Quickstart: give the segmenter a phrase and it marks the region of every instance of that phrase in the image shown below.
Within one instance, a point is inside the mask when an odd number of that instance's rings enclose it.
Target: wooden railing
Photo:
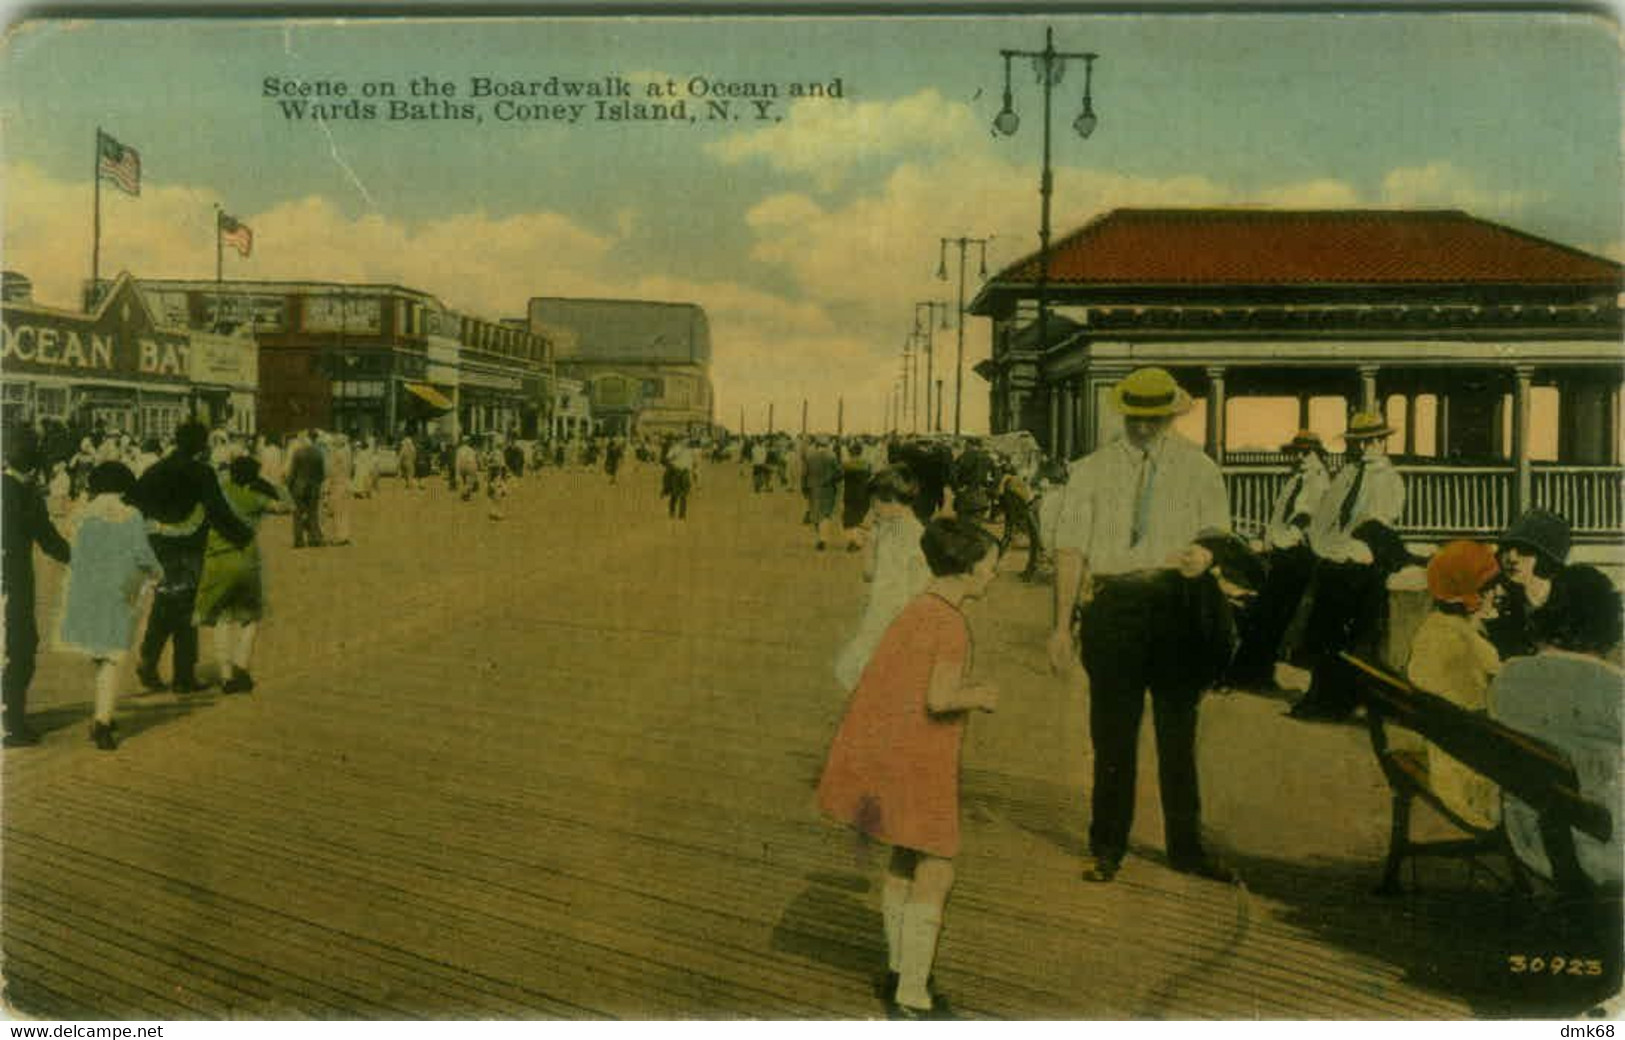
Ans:
[[[1577,535],[1620,537],[1625,524],[1625,511],[1621,508],[1625,497],[1625,468],[1610,466],[1545,465],[1534,469],[1531,480],[1532,505],[1550,510],[1570,521]]]
[[[1398,528],[1406,537],[1433,540],[1451,537],[1491,539],[1507,529],[1513,519],[1516,471],[1510,466],[1404,465],[1397,467],[1406,484],[1406,505]],[[1625,468],[1614,466],[1580,466],[1545,464],[1532,469],[1529,508],[1546,508],[1570,521],[1576,538],[1590,541],[1625,540]],[[1225,465],[1223,472],[1236,530],[1245,536],[1258,536],[1266,524],[1274,499],[1291,475],[1286,465]]]
[[[1477,537],[1503,532],[1511,521],[1514,472],[1510,467],[1413,466],[1400,468],[1406,487],[1406,502],[1399,529],[1407,535]]]

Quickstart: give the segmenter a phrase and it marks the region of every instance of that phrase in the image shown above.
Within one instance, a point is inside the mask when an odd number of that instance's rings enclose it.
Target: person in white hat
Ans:
[[[1091,737],[1094,754],[1088,881],[1112,881],[1126,854],[1135,801],[1137,748],[1147,689],[1151,694],[1168,858],[1173,869],[1223,881],[1233,876],[1202,847],[1195,747],[1198,701],[1215,674],[1203,651],[1202,624],[1193,585],[1213,567],[1213,553],[1195,543],[1204,530],[1229,530],[1231,514],[1220,469],[1199,447],[1169,431],[1175,417],[1191,409],[1190,398],[1163,368],[1143,368],[1130,373],[1115,388],[1114,401],[1125,422],[1125,434],[1072,465],[1055,531],[1056,577],[1054,626],[1047,645],[1052,669],[1062,675],[1076,655],[1071,626],[1080,591],[1090,590],[1081,618],[1081,657],[1089,679]]]
[[[1406,495],[1404,482],[1385,452],[1387,438],[1394,432],[1377,412],[1358,412],[1352,416],[1344,436],[1351,459],[1337,474],[1310,521],[1307,535],[1316,560],[1310,588],[1305,597],[1302,623],[1288,655],[1293,664],[1310,667],[1313,675],[1308,693],[1289,712],[1294,718],[1309,721],[1339,721],[1350,717],[1356,706],[1354,672],[1337,656],[1341,650],[1373,648],[1385,614],[1383,574],[1366,534],[1378,527],[1391,532],[1401,521]]]

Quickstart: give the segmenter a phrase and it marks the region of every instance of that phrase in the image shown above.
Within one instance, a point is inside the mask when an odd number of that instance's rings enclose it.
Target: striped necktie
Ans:
[[[1137,546],[1148,530],[1150,518],[1150,507],[1155,477],[1155,463],[1149,451],[1142,453],[1136,497],[1130,536],[1130,547]]]
[[[1366,462],[1362,459],[1356,464],[1357,468],[1355,477],[1341,507],[1339,517],[1340,527],[1347,529],[1354,517],[1366,470]]]

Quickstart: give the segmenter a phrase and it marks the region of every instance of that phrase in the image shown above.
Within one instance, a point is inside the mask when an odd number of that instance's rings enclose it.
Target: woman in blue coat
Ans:
[[[137,484],[132,471],[120,462],[100,462],[89,475],[90,502],[81,515],[74,539],[59,641],[63,648],[84,654],[96,662],[94,719],[90,737],[102,751],[116,749],[113,720],[119,665],[133,642],[139,602],[145,585],[163,572],[150,544],[142,514],[124,500]]]

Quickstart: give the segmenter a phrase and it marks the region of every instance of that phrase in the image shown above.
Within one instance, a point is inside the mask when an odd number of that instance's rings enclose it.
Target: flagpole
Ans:
[[[216,218],[216,293],[214,307],[214,318],[212,329],[215,333],[220,331],[224,308],[222,221],[223,210],[219,203],[214,203]]]
[[[92,275],[90,287],[86,302],[87,312],[96,295],[99,278],[100,201],[99,193],[102,131],[98,125],[96,132],[95,158],[93,168],[93,238]]]

